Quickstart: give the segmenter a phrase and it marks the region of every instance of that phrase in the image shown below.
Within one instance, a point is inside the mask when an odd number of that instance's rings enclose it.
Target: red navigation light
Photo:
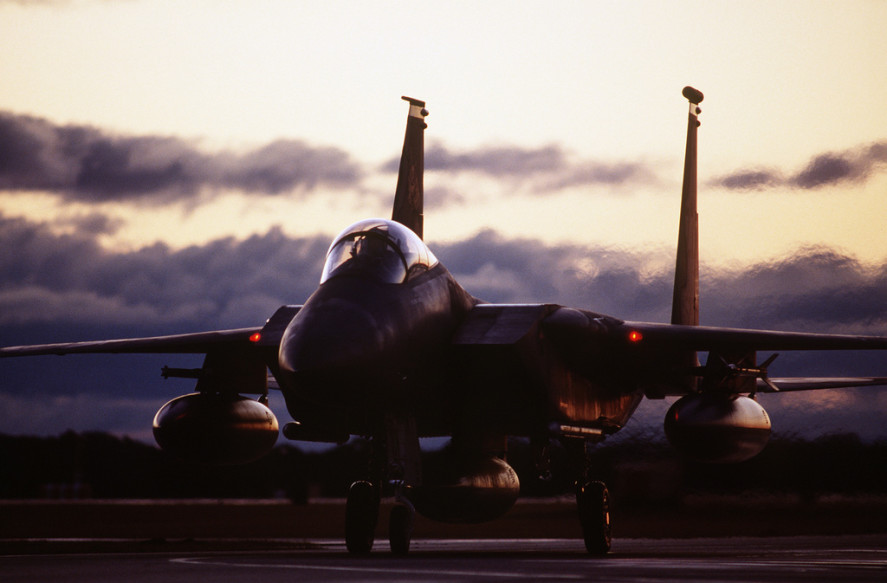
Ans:
[[[639,342],[644,339],[642,333],[636,330],[633,330],[628,333],[628,338],[631,342],[635,343]]]
[[[256,332],[249,337],[249,341],[253,343],[258,343],[261,339],[261,334],[260,332]]]

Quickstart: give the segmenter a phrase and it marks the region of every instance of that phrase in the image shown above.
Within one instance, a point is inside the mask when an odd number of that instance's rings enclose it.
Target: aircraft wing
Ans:
[[[614,347],[633,346],[642,349],[674,351],[679,350],[730,352],[768,350],[860,350],[865,349],[882,350],[887,349],[887,337],[875,336],[775,331],[625,321],[583,310],[557,306],[549,306],[549,314],[540,322],[545,333],[565,344],[608,343]],[[477,308],[493,309],[494,305],[484,305]],[[501,306],[501,309],[513,310],[518,307]]]
[[[163,378],[176,377],[198,379],[196,390],[201,391],[266,394],[269,388],[279,388],[276,379],[268,374],[268,367],[277,351],[286,327],[302,306],[286,305],[279,308],[262,327],[243,328],[151,337],[4,347],[0,349],[0,358],[43,355],[148,353],[163,354],[205,354],[204,365],[199,369],[182,369],[163,367]]]
[[[102,353],[206,353],[224,345],[249,344],[252,336],[262,331],[262,327],[214,331],[154,337],[123,339],[6,347],[0,349],[0,357]]]
[[[677,325],[630,322],[624,322],[610,330],[610,334],[629,342],[633,341],[639,344],[655,344],[704,351],[775,350],[856,350],[867,349],[882,350],[887,349],[887,337],[856,335],[808,333]]]
[[[625,321],[588,311],[549,304],[478,304],[467,316],[457,334],[457,344],[509,342],[524,335],[538,325],[545,335],[561,345],[567,345],[581,350],[582,346],[636,347],[640,349],[658,350],[662,349],[729,352],[767,350],[887,350],[887,337],[873,336],[773,331],[733,328],[679,325]]]
[[[887,377],[768,378],[766,367],[772,359],[759,366],[755,360],[756,351],[811,350],[887,350],[887,337],[758,330],[720,327],[708,327],[625,321],[583,310],[548,304],[511,305],[479,304],[469,314],[455,337],[456,345],[526,345],[528,338],[543,337],[550,341],[561,359],[574,369],[592,374],[606,364],[612,366],[621,365],[628,374],[654,374],[679,366],[686,367],[682,374],[700,376],[734,374],[748,379],[741,392],[753,392],[756,385],[761,392],[775,392],[887,385]],[[696,365],[696,351],[708,352],[711,369]],[[676,388],[675,395],[687,392]]]
[[[648,355],[665,354],[678,355],[682,353],[691,357],[682,361],[690,374],[722,379],[741,377],[748,379],[746,383],[730,385],[738,392],[780,392],[873,386],[887,386],[887,377],[825,377],[769,378],[767,368],[776,355],[759,365],[755,358],[756,351],[859,350],[887,350],[887,337],[858,335],[811,333],[663,324],[621,321],[578,310],[562,308],[552,313],[543,324],[543,329],[560,342],[574,363],[603,344],[611,347],[613,354],[625,356],[629,361],[643,366]],[[706,367],[693,366],[696,351],[709,352]]]
[[[770,382],[779,390],[775,390],[761,379],[758,379],[757,386],[759,392],[787,392],[826,389],[833,389],[878,386],[887,386],[887,377],[788,377],[786,378],[769,378]]]
[[[254,346],[266,349],[278,346],[286,327],[302,306],[296,305],[286,305],[280,307],[263,326],[257,327],[211,331],[152,337],[120,339],[6,347],[0,348],[0,358],[9,357],[47,355],[85,354],[155,353],[160,354],[188,353],[197,354],[248,346]]]

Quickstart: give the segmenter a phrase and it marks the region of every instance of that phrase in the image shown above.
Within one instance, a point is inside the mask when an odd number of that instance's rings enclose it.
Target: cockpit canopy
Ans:
[[[434,266],[438,261],[420,238],[411,230],[397,222],[383,219],[366,219],[351,225],[335,238],[328,252],[320,283],[323,283],[332,277],[344,274],[369,275],[385,283],[402,283]]]

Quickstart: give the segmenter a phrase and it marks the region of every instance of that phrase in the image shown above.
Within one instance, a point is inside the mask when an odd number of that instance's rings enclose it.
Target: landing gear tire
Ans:
[[[404,504],[396,504],[391,510],[389,522],[389,540],[392,553],[396,555],[406,555],[409,550],[413,526],[414,513],[413,509]]]
[[[352,484],[349,490],[346,506],[345,527],[345,538],[348,551],[352,554],[368,554],[373,547],[375,530],[377,524],[379,508],[379,496],[376,489],[371,482],[364,481],[357,481]]]
[[[579,518],[587,551],[591,555],[600,556],[605,555],[609,552],[611,544],[611,534],[609,510],[610,503],[608,490],[603,482],[593,481],[581,484],[577,490],[577,503]]]

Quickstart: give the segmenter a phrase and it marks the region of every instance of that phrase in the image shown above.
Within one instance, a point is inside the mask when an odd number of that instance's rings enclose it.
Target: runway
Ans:
[[[238,550],[236,541],[217,541],[201,549],[184,550],[197,541],[167,542],[168,550],[159,551],[150,545],[135,553],[132,547],[118,547],[116,552],[64,552],[65,544],[76,545],[77,541],[58,541],[50,554],[0,556],[0,572],[5,583],[55,580],[77,582],[125,581],[130,582],[163,581],[167,583],[219,580],[228,582],[259,581],[265,583],[301,581],[347,582],[404,581],[416,582],[471,581],[720,581],[743,582],[789,581],[820,582],[884,581],[887,576],[887,535],[862,536],[689,539],[615,539],[611,555],[595,559],[587,556],[579,539],[422,539],[414,541],[409,557],[392,557],[381,540],[370,557],[351,558],[339,540],[276,539],[247,545],[250,550]],[[277,550],[255,550],[263,547]]]

